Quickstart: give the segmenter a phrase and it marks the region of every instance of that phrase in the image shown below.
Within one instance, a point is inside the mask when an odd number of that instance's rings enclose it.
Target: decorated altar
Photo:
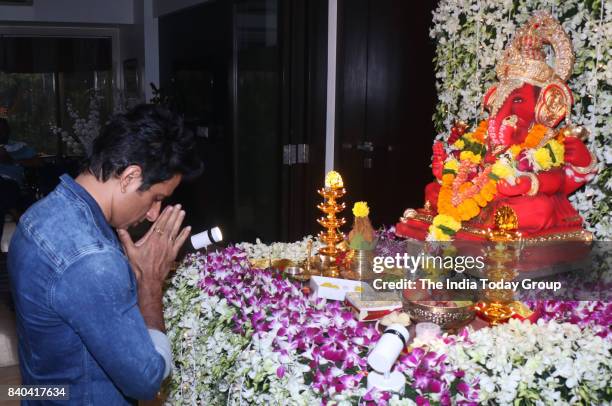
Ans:
[[[167,389],[167,404],[280,404],[284,405],[357,404],[423,405],[428,404],[477,404],[488,401],[498,404],[513,404],[516,399],[524,403],[569,404],[575,403],[602,404],[612,401],[612,335],[609,327],[612,323],[612,304],[604,302],[545,302],[540,319],[534,324],[513,319],[507,324],[475,330],[470,326],[456,335],[445,334],[426,342],[412,341],[409,351],[399,357],[396,368],[405,374],[407,382],[404,396],[368,389],[365,384],[368,371],[366,356],[382,335],[373,322],[358,322],[354,314],[341,302],[313,298],[303,290],[304,285],[272,270],[253,268],[248,255],[264,256],[274,249],[275,255],[297,258],[306,251],[306,240],[293,244],[244,244],[206,255],[196,254],[188,257],[172,279],[164,300],[168,333],[173,345],[175,366]]]
[[[406,382],[398,392],[368,388],[368,377],[374,373],[367,358],[387,331],[381,323],[364,321],[348,300],[328,300],[312,294],[320,285],[306,283],[314,252],[329,257],[324,276],[357,280],[371,270],[372,256],[391,256],[396,243],[405,246],[404,238],[415,241],[494,241],[498,246],[488,254],[497,261],[495,271],[506,277],[504,244],[576,241],[583,243],[610,238],[610,111],[611,107],[609,53],[604,44],[612,22],[612,5],[603,2],[491,1],[479,0],[441,1],[435,14],[432,35],[438,42],[436,66],[440,104],[434,117],[439,133],[431,164],[436,180],[425,189],[424,208],[407,210],[395,227],[373,231],[365,201],[353,205],[355,221],[346,243],[342,232],[345,189],[339,174],[330,174],[319,194],[325,199],[318,207],[325,214],[317,221],[325,228],[316,240],[311,237],[291,244],[243,243],[213,252],[188,255],[170,281],[164,300],[167,330],[173,346],[174,370],[164,391],[168,404],[348,404],[426,405],[431,404],[610,404],[612,400],[612,303],[605,301],[523,300],[526,311],[519,316],[498,296],[469,307],[472,317],[464,328],[420,335],[412,329],[393,366]],[[291,261],[295,272],[289,273],[274,260]],[[480,117],[480,105],[489,111],[489,118]],[[445,317],[431,320],[447,328]],[[405,310],[416,302],[404,299]],[[419,313],[409,313],[416,324]],[[611,282],[603,278],[604,289]]]

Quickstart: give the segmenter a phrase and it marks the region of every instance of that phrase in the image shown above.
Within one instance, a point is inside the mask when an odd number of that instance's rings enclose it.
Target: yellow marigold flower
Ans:
[[[456,232],[457,231],[461,228],[461,223],[456,220],[452,217],[447,215],[440,214],[433,218],[433,225],[438,226],[443,226],[447,228]]]
[[[511,167],[504,163],[497,161],[492,167],[492,173],[496,176],[501,179],[504,179],[514,175],[514,171]]]
[[[564,145],[556,140],[552,139],[548,144],[553,152],[555,157],[555,161],[553,164],[554,167],[561,166],[564,162]]]
[[[444,169],[449,170],[453,170],[451,171],[457,172],[459,168],[459,162],[455,159],[451,159],[444,164]]]
[[[473,199],[470,198],[463,201],[459,206],[459,210],[461,214],[461,219],[465,221],[465,220],[469,220],[474,217],[478,214],[480,210],[477,204]]]
[[[509,150],[510,150],[511,153],[513,158],[516,158],[521,151],[522,150],[520,146],[518,145],[512,145]]]
[[[460,160],[468,160],[478,165],[481,161],[481,157],[480,155],[476,155],[471,151],[462,151],[460,155]]]
[[[369,214],[369,208],[366,201],[361,201],[355,203],[353,208],[352,211],[355,217],[367,217]]]
[[[467,221],[471,219],[470,215],[467,211],[463,210],[460,210],[461,221]]]
[[[464,193],[474,185],[470,182],[465,182],[459,186],[459,191],[460,193]]]
[[[429,227],[429,232],[435,241],[449,241],[451,240],[451,236],[445,233],[437,227],[433,225]]]
[[[534,159],[537,165],[543,170],[547,170],[551,168],[553,164],[548,148],[543,147],[536,150],[534,154]]]
[[[455,147],[458,149],[463,149],[465,147],[465,143],[462,139],[457,139],[453,145]]]
[[[451,240],[451,236],[447,234],[443,231],[437,227],[435,227],[434,230],[434,238],[438,241],[449,241]]]

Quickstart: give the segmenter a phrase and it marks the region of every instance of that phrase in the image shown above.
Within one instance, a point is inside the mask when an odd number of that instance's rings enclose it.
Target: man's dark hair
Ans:
[[[6,144],[9,142],[9,138],[11,133],[11,129],[9,124],[7,120],[4,118],[0,118],[0,144]]]
[[[168,180],[179,173],[184,178],[192,178],[200,174],[203,166],[196,149],[195,140],[192,132],[184,128],[182,119],[161,106],[146,104],[141,104],[125,114],[115,115],[94,140],[91,152],[85,164],[86,169],[99,180],[104,182],[113,176],[119,176],[129,165],[138,165],[142,171],[143,182],[140,190],[145,191],[155,184]]]

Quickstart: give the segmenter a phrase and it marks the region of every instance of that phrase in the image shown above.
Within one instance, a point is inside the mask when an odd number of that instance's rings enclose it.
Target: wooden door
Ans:
[[[322,214],[315,208],[320,198],[316,190],[322,186],[324,178],[327,62],[327,20],[328,0],[287,0],[281,2],[281,18],[282,34],[280,38],[282,46],[282,91],[280,111],[281,127],[284,139],[283,146],[289,146],[295,162],[284,166],[283,177],[286,187],[282,209],[282,218],[286,219],[282,232],[282,239],[289,241],[300,239],[305,235],[315,235],[320,228],[315,220]]]
[[[361,200],[367,201],[371,208],[371,218],[375,226],[394,224],[406,207],[421,207],[423,203],[423,188],[432,178],[429,167],[434,131],[431,117],[434,111],[435,97],[433,66],[433,44],[427,35],[435,2],[414,2],[402,0],[339,0],[338,46],[335,167],[343,175],[348,192],[346,200],[348,204]]]
[[[205,131],[200,140],[201,153],[205,162],[205,173],[196,182],[179,186],[175,199],[185,203],[189,216],[187,220],[197,230],[221,225],[228,242],[251,241],[258,237],[267,242],[297,239],[316,230],[316,187],[321,185],[324,175],[326,60],[327,38],[327,0],[215,0],[160,18],[160,73],[162,84],[176,109]],[[285,146],[307,146],[309,156],[286,164],[283,159]]]

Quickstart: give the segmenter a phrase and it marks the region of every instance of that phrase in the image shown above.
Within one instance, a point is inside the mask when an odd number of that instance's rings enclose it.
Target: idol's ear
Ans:
[[[497,90],[497,85],[493,85],[488,89],[483,98],[483,100],[482,109],[488,111],[490,114],[491,110],[491,105],[495,98]]]
[[[568,86],[560,82],[553,82],[542,89],[537,100],[535,108],[535,118],[536,122],[551,128],[556,127],[564,118],[569,117],[574,100],[572,93]]]

